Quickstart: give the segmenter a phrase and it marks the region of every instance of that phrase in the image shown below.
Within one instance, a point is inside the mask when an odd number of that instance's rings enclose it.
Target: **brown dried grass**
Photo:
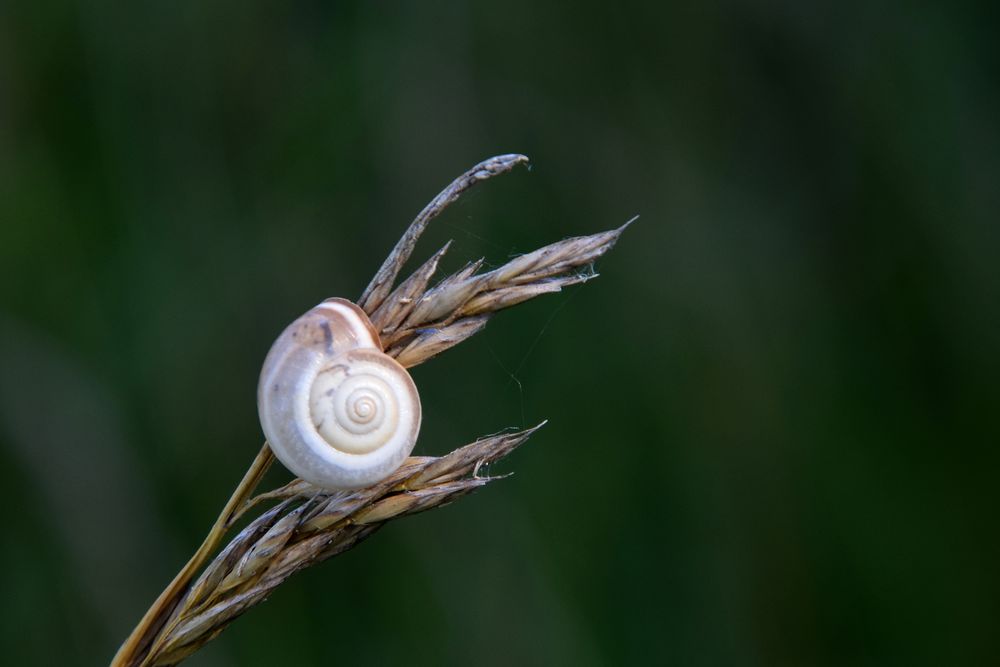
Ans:
[[[293,573],[352,548],[392,519],[443,506],[498,478],[479,475],[480,468],[504,457],[528,439],[539,427],[485,437],[441,457],[411,457],[389,478],[364,489],[347,492],[327,492],[298,479],[274,491],[252,495],[274,458],[265,443],[198,551],[154,603],[111,662],[114,667],[175,665],[223,631],[233,620],[264,599]],[[612,247],[629,223],[613,231],[567,239],[515,258],[495,270],[479,273],[482,259],[428,287],[448,243],[394,289],[394,284],[427,224],[471,186],[527,162],[526,156],[513,154],[489,158],[462,175],[430,202],[411,224],[358,301],[380,331],[385,351],[410,368],[465,340],[483,328],[495,312],[527,300],[595,277],[590,265]],[[205,565],[233,524],[251,510],[270,500],[278,503],[258,515]]]

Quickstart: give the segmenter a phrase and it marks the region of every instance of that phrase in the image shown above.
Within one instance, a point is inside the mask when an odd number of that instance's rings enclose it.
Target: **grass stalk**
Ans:
[[[503,458],[527,440],[540,426],[487,436],[440,457],[411,457],[387,479],[360,490],[329,492],[297,479],[277,489],[254,495],[274,456],[265,442],[197,551],[158,597],[114,656],[111,667],[152,667],[178,664],[207,643],[294,573],[354,547],[391,520],[446,505],[499,478],[479,475],[483,467]],[[497,311],[596,277],[591,265],[614,245],[631,220],[615,230],[563,240],[515,258],[495,270],[479,273],[482,259],[430,286],[439,262],[450,246],[450,241],[399,285],[395,284],[426,226],[470,187],[527,162],[524,155],[510,154],[484,160],[451,183],[421,211],[400,239],[358,301],[380,332],[385,352],[407,367],[416,366],[465,340],[481,330]],[[229,529],[241,517],[265,502],[276,502],[222,546]]]

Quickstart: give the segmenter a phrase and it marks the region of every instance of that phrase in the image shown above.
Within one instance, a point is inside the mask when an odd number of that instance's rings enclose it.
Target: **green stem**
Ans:
[[[141,664],[146,654],[152,652],[146,647],[153,647],[158,634],[197,573],[211,554],[215,552],[226,532],[249,499],[274,460],[270,447],[265,443],[235,490],[199,548],[147,611],[139,623],[119,649],[111,663],[111,667],[134,667]]]

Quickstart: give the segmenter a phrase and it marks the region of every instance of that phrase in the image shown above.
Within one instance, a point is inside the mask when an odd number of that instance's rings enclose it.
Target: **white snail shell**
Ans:
[[[258,407],[262,429],[276,457],[295,474],[314,485],[329,489],[355,489],[380,481],[397,469],[411,452],[418,436],[422,412],[418,393],[410,375],[398,362],[383,353],[379,336],[366,314],[358,306],[344,299],[331,298],[318,305],[290,324],[274,343],[265,360],[258,385]]]

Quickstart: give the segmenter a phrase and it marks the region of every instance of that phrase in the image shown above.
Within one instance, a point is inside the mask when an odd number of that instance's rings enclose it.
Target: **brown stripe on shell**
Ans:
[[[336,313],[354,334],[357,340],[364,340],[364,336],[370,336],[375,345],[382,351],[381,339],[378,332],[366,313],[358,306],[352,302],[338,297],[331,297],[320,304],[314,309],[321,309],[325,312]],[[325,308],[328,304],[349,309],[352,313],[352,317],[346,317],[343,313],[329,308]],[[352,347],[366,347],[366,345],[355,345]]]
[[[377,333],[367,316],[357,306],[343,299],[330,299],[314,307],[291,325],[286,333],[295,345],[318,348],[328,354],[340,354],[352,349],[364,347],[374,347],[381,351],[381,343]]]

